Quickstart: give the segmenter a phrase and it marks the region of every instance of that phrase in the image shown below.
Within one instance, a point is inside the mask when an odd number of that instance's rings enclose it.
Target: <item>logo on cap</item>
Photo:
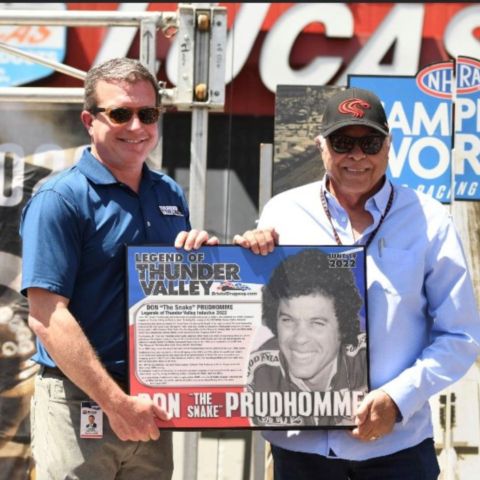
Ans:
[[[358,98],[354,98],[352,99],[348,99],[342,102],[338,107],[338,111],[343,114],[349,114],[357,118],[363,118],[365,114],[364,110],[371,108],[370,104],[365,101]]]

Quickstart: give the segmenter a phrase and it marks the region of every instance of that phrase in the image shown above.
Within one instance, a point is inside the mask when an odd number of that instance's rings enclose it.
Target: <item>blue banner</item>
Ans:
[[[384,104],[392,136],[392,144],[387,174],[393,183],[405,185],[428,194],[444,203],[449,203],[451,199],[452,100],[453,65],[450,61],[425,68],[415,77],[365,76],[349,75],[349,86],[368,89],[376,93]]]
[[[456,78],[457,88],[456,92],[455,127],[455,199],[462,200],[480,200],[480,190],[479,186],[480,180],[480,64],[478,60],[466,57],[458,57],[456,64]]]

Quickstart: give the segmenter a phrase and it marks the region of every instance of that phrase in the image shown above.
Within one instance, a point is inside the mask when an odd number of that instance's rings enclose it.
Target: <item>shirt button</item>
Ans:
[[[151,225],[150,221],[147,220],[146,223],[147,227],[151,227]]]

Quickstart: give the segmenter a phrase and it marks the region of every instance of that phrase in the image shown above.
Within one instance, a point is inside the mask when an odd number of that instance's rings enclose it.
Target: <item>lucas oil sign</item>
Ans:
[[[480,94],[480,61],[466,57],[458,57],[456,63],[446,62],[431,65],[421,70],[415,77],[349,76],[349,85],[369,89],[377,93],[384,104],[392,136],[392,145],[389,162],[388,174],[394,183],[403,184],[424,192],[444,203],[451,203],[453,193],[455,200],[480,200]]]
[[[7,26],[0,26],[0,42],[25,52],[53,61],[62,62],[65,56],[66,42],[66,27],[59,26],[41,25],[37,26],[12,24]],[[34,62],[19,56],[0,51],[0,87],[17,86],[43,78],[53,73],[53,69]],[[0,9],[5,11],[12,10],[16,11],[57,10],[64,11],[66,7],[64,3],[11,3],[7,4],[0,4]]]

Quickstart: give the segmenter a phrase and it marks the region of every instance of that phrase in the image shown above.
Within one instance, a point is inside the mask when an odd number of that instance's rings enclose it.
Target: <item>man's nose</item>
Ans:
[[[349,152],[349,157],[353,159],[354,160],[359,160],[365,157],[366,156],[359,145],[358,142],[355,142],[353,149]]]
[[[140,120],[137,113],[134,113],[132,117],[128,123],[128,128],[133,130],[134,129],[143,128],[143,124]]]
[[[309,341],[310,336],[310,332],[306,325],[299,323],[296,327],[294,333],[294,339],[296,343],[305,343]]]

